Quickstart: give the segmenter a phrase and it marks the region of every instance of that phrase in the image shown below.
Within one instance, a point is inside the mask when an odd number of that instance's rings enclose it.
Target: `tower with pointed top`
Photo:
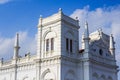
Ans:
[[[14,52],[13,59],[17,59],[19,55],[19,48],[20,50],[19,41],[19,34],[17,33],[16,35],[14,48]]]
[[[89,51],[89,39],[90,41],[89,35],[88,22],[86,20],[85,25],[84,38],[83,37],[85,49],[85,53],[88,53]]]
[[[86,20],[84,28],[84,32],[82,36],[82,40],[83,38],[82,43],[82,48],[84,51],[82,55],[83,55],[83,60],[81,64],[82,68],[83,66],[83,70],[82,77],[83,75],[82,79],[85,80],[92,80],[90,79],[91,77],[90,72],[91,74],[91,68],[90,67],[91,63],[89,62],[90,58],[90,53],[89,49],[90,51],[89,44],[89,40],[90,42],[89,34],[88,23]]]
[[[17,32],[15,39],[14,49],[13,62],[12,60],[14,68],[13,71],[14,72],[13,75],[13,77],[14,75],[13,80],[17,80],[17,62],[19,55],[19,48],[20,50],[19,41],[19,34]]]

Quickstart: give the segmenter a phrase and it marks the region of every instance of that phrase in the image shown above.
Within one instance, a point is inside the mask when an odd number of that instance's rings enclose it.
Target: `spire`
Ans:
[[[113,35],[111,33],[110,38],[109,48],[112,56],[113,55],[115,58],[115,44]]]
[[[19,34],[17,33],[16,35],[14,48],[14,54],[13,59],[16,59],[18,56],[20,47],[19,46]]]
[[[88,22],[86,20],[85,25],[85,33],[84,31],[85,38],[89,38],[89,33],[88,26]]]
[[[85,25],[84,37],[83,41],[84,39],[84,43],[85,53],[88,53],[89,51],[89,39],[90,41],[89,34],[88,24],[86,20]]]

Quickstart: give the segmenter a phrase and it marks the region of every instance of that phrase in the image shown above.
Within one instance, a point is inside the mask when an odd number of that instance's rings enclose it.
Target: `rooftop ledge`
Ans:
[[[69,23],[79,28],[79,21],[76,19],[74,19],[66,15],[62,12],[59,12],[57,13],[45,18],[40,17],[38,26],[42,26],[41,25],[43,26],[51,24],[57,22],[61,21]]]

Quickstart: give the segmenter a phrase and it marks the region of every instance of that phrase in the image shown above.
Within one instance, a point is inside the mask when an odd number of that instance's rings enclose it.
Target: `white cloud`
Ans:
[[[119,6],[115,6],[106,8],[96,8],[96,9],[91,11],[89,10],[89,6],[87,6],[82,9],[76,9],[73,13],[72,15],[71,13],[71,17],[76,18],[74,17],[78,17],[78,18],[80,22],[80,27],[81,25],[80,30],[80,32],[83,32],[84,28],[85,19],[86,20],[87,20],[89,24],[89,27],[90,33],[100,28],[102,28],[105,33],[110,34],[112,33],[114,35],[116,43],[116,48],[118,53],[118,50],[120,50],[119,46],[120,47],[119,41],[120,39],[120,21],[119,23],[120,19],[120,4]],[[81,36],[81,33],[80,34]]]
[[[9,2],[13,0],[0,0],[0,4],[4,4]]]
[[[94,10],[90,11],[89,8],[90,10],[89,6],[87,6],[82,9],[76,9],[73,13],[72,15],[71,13],[71,17],[76,18],[74,17],[78,17],[78,20],[79,18],[81,28],[80,29],[80,35],[82,34],[81,32],[83,32],[84,28],[84,24],[86,19],[87,20],[89,24],[89,28],[90,32],[92,32],[99,28],[102,28],[105,33],[110,34],[112,33],[114,36],[116,44],[116,58],[119,66],[120,64],[120,42],[119,44],[120,40],[120,5],[116,6],[113,6],[105,8],[97,8]],[[120,73],[119,74],[120,76]]]
[[[32,53],[30,54],[35,54],[36,52],[36,37],[29,37],[27,32],[20,32],[22,31],[19,32],[20,38],[20,48],[21,46],[20,50],[19,55],[23,56],[28,52]],[[12,58],[14,51],[14,46],[15,36],[12,38],[5,38],[1,36],[0,37],[0,56],[5,57],[3,58],[8,59]]]

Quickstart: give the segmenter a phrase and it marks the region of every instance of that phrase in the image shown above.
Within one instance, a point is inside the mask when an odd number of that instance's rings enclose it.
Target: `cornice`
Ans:
[[[94,59],[90,59],[90,62],[94,64],[96,64],[100,66],[104,66],[104,67],[113,69],[113,68],[117,69],[118,67],[116,64],[114,65],[103,62],[100,62]]]

